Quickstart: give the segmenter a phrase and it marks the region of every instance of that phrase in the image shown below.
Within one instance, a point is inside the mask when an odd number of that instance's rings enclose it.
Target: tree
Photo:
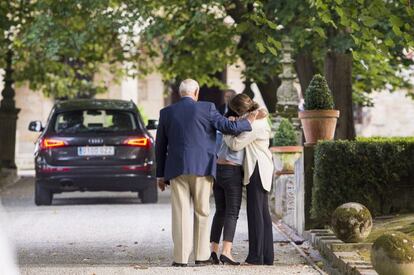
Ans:
[[[338,122],[339,126],[336,133],[336,138],[349,139],[355,138],[355,130],[353,126],[352,98],[353,86],[352,69],[354,63],[358,75],[354,75],[355,79],[354,86],[359,88],[358,92],[365,91],[369,92],[375,89],[384,87],[386,83],[391,83],[398,87],[408,84],[396,74],[400,71],[399,66],[406,66],[410,63],[403,60],[403,48],[414,45],[414,32],[411,26],[414,24],[414,10],[407,1],[360,0],[358,1],[324,0],[314,2],[321,20],[321,24],[326,31],[321,32],[321,38],[325,40],[328,49],[325,59],[325,73],[330,87],[334,93],[334,100],[337,107],[341,112],[341,116]],[[377,74],[382,71],[382,75]]]
[[[367,94],[374,90],[390,87],[394,89],[409,86],[408,82],[398,73],[404,68],[408,67],[412,62],[403,58],[402,48],[412,46],[413,34],[409,26],[413,24],[413,10],[407,1],[359,0],[361,1],[321,0],[311,1],[273,1],[276,13],[287,33],[295,39],[296,51],[296,69],[304,92],[313,74],[323,72],[334,95],[335,106],[341,111],[341,115],[336,133],[336,138],[343,139],[352,139],[356,136],[353,121],[353,100],[366,105],[370,103]]]
[[[21,82],[28,82],[30,87],[35,90],[41,90],[46,94],[55,98],[82,97],[92,97],[95,93],[105,90],[105,83],[98,83],[94,79],[96,74],[105,70],[109,70],[115,75],[121,73],[125,62],[132,60],[136,54],[135,47],[134,27],[137,19],[134,15],[136,9],[127,2],[112,0],[64,0],[60,1],[48,0],[12,0],[0,2],[0,68],[5,68],[5,86],[0,108],[0,161],[6,167],[15,168],[14,154],[17,114],[19,110],[15,108],[13,83],[15,79]]]
[[[150,20],[149,26],[142,33],[154,56],[160,53],[164,61],[161,65],[162,71],[167,79],[191,75],[201,79],[202,83],[214,83],[210,76],[223,69],[225,65],[239,58],[243,61],[246,67],[244,74],[247,81],[254,81],[258,83],[268,108],[272,111],[275,101],[276,89],[280,82],[277,76],[280,72],[279,53],[281,37],[286,34],[294,39],[296,70],[304,92],[313,75],[317,73],[324,73],[334,94],[334,101],[341,113],[341,118],[338,124],[337,138],[350,139],[355,137],[352,108],[355,100],[361,104],[369,104],[368,93],[391,85],[392,89],[408,86],[408,83],[398,72],[413,62],[403,59],[402,48],[411,45],[412,35],[408,27],[413,24],[412,8],[407,1],[360,0],[356,1],[326,0],[252,1],[246,0],[216,1],[177,1],[158,1],[147,15]],[[210,54],[206,55],[200,48],[207,50]],[[155,38],[157,49],[152,48]],[[382,44],[377,48],[376,43]]]
[[[267,34],[277,31],[277,25],[256,13],[263,11],[254,7],[251,1],[169,1],[155,1],[146,8],[149,25],[141,31],[143,52],[152,57],[162,57],[162,62],[158,64],[145,64],[140,68],[149,67],[159,69],[167,80],[182,79],[190,76],[197,79],[201,85],[224,86],[214,76],[225,69],[227,65],[235,63],[241,57],[246,67],[243,73],[247,83],[256,82],[259,86],[268,108],[273,112],[276,104],[276,90],[281,81],[276,77],[280,71],[280,66],[272,53],[277,53],[280,43]],[[261,43],[256,46],[257,36],[261,37]],[[266,49],[272,51],[267,54]]]
[[[15,0],[1,3],[1,12],[6,15],[1,23],[4,33],[12,33],[8,47],[2,39],[0,54],[7,48],[13,49],[14,55],[13,63],[15,73],[14,78],[20,82],[27,82],[32,90],[41,90],[47,95],[58,98],[75,97],[92,97],[95,93],[107,90],[106,83],[97,81],[95,77],[98,73],[108,71],[118,77],[123,71],[126,63],[134,59],[137,53],[135,45],[134,26],[138,17],[133,16],[136,9],[123,1],[109,0],[67,0],[63,1],[43,0],[27,0],[19,1]]]

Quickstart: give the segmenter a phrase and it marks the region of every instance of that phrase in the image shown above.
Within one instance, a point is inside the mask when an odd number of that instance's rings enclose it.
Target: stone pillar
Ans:
[[[283,45],[282,72],[279,76],[281,80],[281,84],[277,91],[277,99],[276,112],[272,120],[272,127],[275,132],[279,126],[283,118],[290,120],[296,129],[298,144],[301,144],[301,132],[300,121],[298,118],[298,111],[299,99],[298,92],[294,85],[294,81],[296,77],[294,73],[293,60],[291,56],[293,50],[291,46],[292,40],[285,36],[282,41]],[[298,217],[303,217],[303,208],[297,207],[303,204],[303,192],[300,194],[300,187],[297,182],[297,173],[304,173],[296,169],[295,174],[290,174],[276,175],[274,181],[274,211],[277,217],[281,218],[283,222],[298,232],[302,232],[302,225],[298,223]]]
[[[297,76],[292,72],[294,71],[293,62],[294,62],[291,56],[293,49],[291,45],[292,41],[290,38],[286,37],[282,39],[283,47],[282,51],[283,55],[282,62],[282,67],[283,71],[279,76],[281,80],[281,84],[277,90],[277,98],[276,111],[275,115],[273,119],[273,127],[275,131],[279,125],[282,118],[286,118],[290,120],[293,124],[297,130],[298,141],[300,141],[301,134],[300,125],[300,121],[298,118],[298,109],[299,101],[298,92],[294,85],[294,81]]]
[[[13,51],[9,49],[7,53],[6,60],[6,67],[4,80],[5,84],[4,88],[2,92],[2,99],[0,105],[0,156],[1,166],[5,168],[16,168],[15,159],[16,129],[17,122],[18,114],[20,110],[16,108],[14,99],[15,93],[13,86],[14,82],[12,76],[13,71],[12,66]]]

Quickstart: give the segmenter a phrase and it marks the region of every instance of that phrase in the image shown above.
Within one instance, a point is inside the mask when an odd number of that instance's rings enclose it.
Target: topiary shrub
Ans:
[[[315,149],[315,155],[314,178],[312,192],[311,215],[315,222],[319,225],[329,224],[331,215],[338,206],[349,201],[357,202],[366,206],[374,216],[414,211],[414,154],[414,138],[366,138],[353,141],[327,141],[319,142]]]
[[[291,122],[287,119],[283,118],[275,134],[274,139],[273,145],[276,146],[293,146],[297,145],[296,134],[294,127]]]
[[[320,74],[313,75],[313,77],[306,91],[305,96],[305,102],[304,106],[305,110],[332,110],[334,107],[333,98],[330,90],[327,83],[326,79]]]

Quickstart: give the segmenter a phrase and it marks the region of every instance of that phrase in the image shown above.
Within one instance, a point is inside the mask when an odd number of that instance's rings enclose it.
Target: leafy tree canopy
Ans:
[[[235,0],[225,1],[216,0],[202,1],[155,1],[151,6],[152,12],[148,13],[151,23],[141,32],[148,47],[153,50],[152,55],[160,54],[164,61],[160,66],[167,79],[192,75],[207,84],[214,83],[213,75],[238,58],[242,59],[246,66],[244,73],[245,77],[260,83],[280,73],[279,61],[282,35],[286,35],[294,39],[295,54],[309,54],[316,67],[316,72],[323,72],[324,55],[329,51],[353,53],[353,87],[355,98],[359,102],[368,104],[366,93],[386,87],[391,90],[401,87],[408,87],[408,82],[398,72],[414,63],[403,56],[403,49],[413,44],[413,9],[408,0],[394,1],[372,0],[345,1],[339,0],[294,0],[278,1],[274,0],[252,1]],[[154,40],[158,42],[154,48]]]
[[[61,0],[11,0],[0,2],[0,46],[0,67],[4,67],[4,54],[10,47],[14,52],[15,78],[21,82],[28,81],[32,89],[42,89],[45,93],[59,97],[76,95],[87,96],[105,89],[107,84],[93,79],[97,72],[110,71],[118,77],[127,65],[127,73],[136,74],[139,65],[139,71],[145,73],[155,69],[160,70],[167,81],[191,76],[198,79],[202,84],[215,85],[219,84],[214,75],[240,59],[247,65],[243,73],[246,79],[275,86],[268,93],[275,94],[280,65],[281,38],[286,35],[294,39],[295,55],[309,55],[318,73],[323,72],[324,55],[330,51],[351,53],[353,58],[353,87],[355,98],[367,104],[366,93],[376,89],[405,87],[409,84],[398,72],[413,64],[413,60],[405,59],[403,49],[413,47],[414,12],[409,0],[360,0],[354,1],[332,0],[197,0],[193,1],[177,0]]]
[[[10,48],[14,53],[14,59],[15,79],[21,82],[27,81],[33,90],[42,90],[45,94],[57,97],[89,97],[100,91],[105,90],[106,83],[93,78],[98,72],[103,73],[108,71],[116,75],[123,69],[123,62],[133,61],[137,52],[134,32],[134,27],[138,17],[135,16],[136,9],[120,1],[112,0],[65,0],[61,1],[47,0],[13,0],[0,3],[2,16],[1,31],[6,35],[0,38],[0,55],[4,55],[5,49]]]

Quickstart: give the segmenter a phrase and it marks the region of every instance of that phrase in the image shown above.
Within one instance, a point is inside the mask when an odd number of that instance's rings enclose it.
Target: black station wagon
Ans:
[[[36,143],[35,156],[35,169],[36,173],[35,188],[35,205],[51,205],[54,194],[71,191],[128,191],[137,192],[143,203],[157,203],[157,190],[155,176],[154,149],[154,140],[148,130],[156,129],[156,121],[152,119],[146,128],[136,106],[132,101],[90,99],[92,100],[72,100],[59,102],[54,105],[46,125],[43,127],[40,121],[34,121],[30,123],[29,130],[41,133]]]

